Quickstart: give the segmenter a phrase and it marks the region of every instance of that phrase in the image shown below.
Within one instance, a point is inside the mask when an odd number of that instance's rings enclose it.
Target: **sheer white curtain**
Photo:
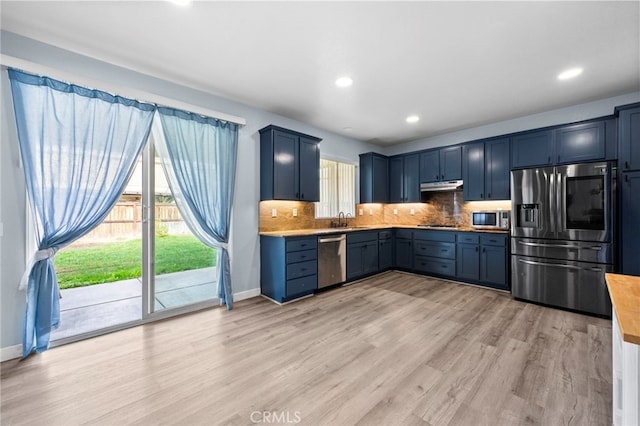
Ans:
[[[316,203],[316,218],[336,217],[339,212],[349,213],[355,216],[355,166],[352,164],[343,163],[325,159],[320,159],[320,202]]]

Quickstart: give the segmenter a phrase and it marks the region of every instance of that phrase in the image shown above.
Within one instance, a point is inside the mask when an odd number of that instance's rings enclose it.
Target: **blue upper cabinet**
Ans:
[[[420,202],[420,154],[412,154],[408,155],[401,155],[389,158],[389,202],[394,203],[401,203]]]
[[[275,126],[271,125],[260,130],[260,186],[261,200],[294,200],[315,202],[319,200],[319,143],[321,139]]]
[[[513,136],[511,142],[511,168],[523,168],[527,167],[551,165],[553,162],[554,151],[553,153],[553,130],[542,130]]]
[[[618,131],[619,133],[619,160],[618,165],[623,171],[640,170],[640,104],[635,104],[623,107],[619,109]]]
[[[419,154],[413,154],[404,156],[404,164],[403,168],[404,182],[404,202],[420,202],[421,198],[420,189],[420,159]]]
[[[556,143],[556,161],[558,164],[567,163],[574,163],[605,159],[606,154],[605,147],[605,121],[596,121],[592,122],[567,126],[557,129],[555,137]]]
[[[510,199],[510,138],[502,138],[485,142],[484,158],[485,168],[484,176],[485,180],[485,199],[490,200],[506,200]]]
[[[500,200],[508,200],[510,196],[510,179],[509,170],[510,138],[503,138],[466,144],[463,148],[463,178],[464,182],[463,195],[465,201]]]
[[[463,146],[462,171],[464,183],[463,190],[464,201],[485,200],[485,193],[484,189],[485,183],[484,142],[476,142],[467,144]]]
[[[457,180],[462,179],[462,146],[454,146],[440,149],[440,177],[442,181]]]
[[[375,153],[360,154],[360,203],[385,203],[389,202],[389,161],[388,157]]]
[[[455,146],[427,151],[420,154],[420,181],[423,183],[454,180],[458,180],[462,178],[462,146]]]
[[[430,150],[420,154],[420,177],[421,183],[434,182],[440,181],[440,157],[439,150]]]

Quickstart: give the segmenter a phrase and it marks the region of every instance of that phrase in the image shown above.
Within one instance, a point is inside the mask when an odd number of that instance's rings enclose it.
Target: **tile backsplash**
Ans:
[[[425,223],[436,225],[453,225],[461,227],[469,227],[471,211],[480,210],[494,210],[499,209],[510,210],[511,204],[509,200],[499,201],[465,202],[461,191],[434,193],[428,197],[428,202],[423,203],[381,204],[356,204],[355,217],[347,219],[349,226],[388,225],[415,225]],[[260,205],[259,220],[259,230],[263,232],[302,229],[317,229],[328,228],[337,218],[315,219],[315,204],[307,202],[283,201],[261,201]],[[295,208],[297,215],[293,216]]]

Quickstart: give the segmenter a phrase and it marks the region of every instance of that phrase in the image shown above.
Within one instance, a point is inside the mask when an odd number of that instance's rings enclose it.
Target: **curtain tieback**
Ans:
[[[21,291],[26,290],[28,283],[29,276],[33,267],[37,262],[51,258],[57,253],[58,249],[54,247],[50,247],[52,248],[48,248],[36,251],[29,261],[26,268],[19,285],[17,290]]]
[[[219,247],[227,251],[229,251],[229,244],[227,243],[219,243]]]

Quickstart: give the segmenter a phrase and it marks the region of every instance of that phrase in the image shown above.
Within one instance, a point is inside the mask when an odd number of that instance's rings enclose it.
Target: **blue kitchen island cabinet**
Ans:
[[[378,245],[378,231],[362,231],[347,234],[346,277],[348,282],[362,277],[374,274],[378,272],[378,258],[379,252]]]
[[[312,294],[317,288],[317,236],[293,237],[263,236],[261,238],[261,293],[274,301],[281,303]]]
[[[321,139],[290,130],[271,125],[260,130],[260,200],[282,200],[319,202],[319,176],[320,158],[318,145]]]

